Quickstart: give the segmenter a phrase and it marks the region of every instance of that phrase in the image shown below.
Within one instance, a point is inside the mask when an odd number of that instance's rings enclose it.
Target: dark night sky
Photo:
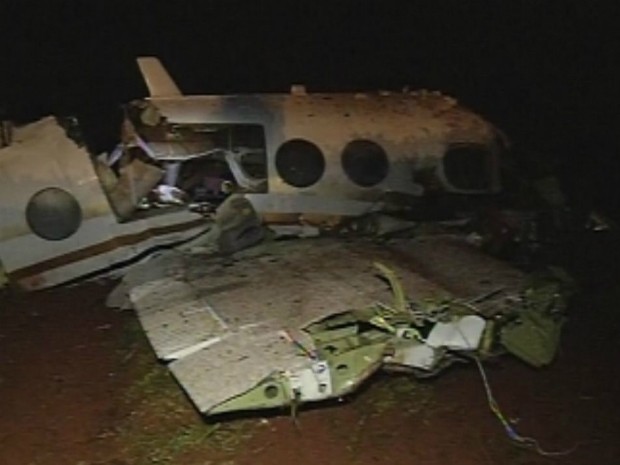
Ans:
[[[134,62],[136,55],[158,55],[187,93],[286,92],[292,82],[304,82],[310,90],[358,90],[414,88],[441,89],[486,115],[516,139],[576,158],[576,170],[596,153],[619,154],[620,56],[619,16],[613,2],[581,1],[433,1],[288,1],[193,0],[156,2],[138,1],[49,1],[42,7],[39,2],[0,0],[0,33],[3,65],[0,80],[0,100],[15,119],[31,118],[51,112],[100,114],[104,109],[146,94]],[[620,157],[608,155],[604,163],[612,163]]]

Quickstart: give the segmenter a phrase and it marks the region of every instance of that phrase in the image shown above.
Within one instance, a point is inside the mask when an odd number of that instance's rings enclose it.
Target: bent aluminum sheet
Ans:
[[[311,349],[313,340],[302,330],[310,323],[354,308],[364,308],[378,301],[390,304],[393,298],[388,284],[377,277],[373,262],[382,262],[396,272],[408,296],[413,299],[453,295],[468,300],[502,287],[505,292],[486,301],[485,308],[491,309],[511,293],[516,293],[522,284],[523,276],[518,272],[470,248],[460,239],[453,237],[431,237],[424,239],[400,240],[389,245],[380,245],[369,241],[328,238],[267,242],[229,258],[167,252],[132,270],[124,281],[141,323],[158,357],[169,362],[170,369],[200,411],[206,413],[223,402],[246,392],[273,373],[300,369],[308,365],[308,359],[280,335],[284,328]]]

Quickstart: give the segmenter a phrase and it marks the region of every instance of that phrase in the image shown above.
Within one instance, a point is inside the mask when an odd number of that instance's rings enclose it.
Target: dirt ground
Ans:
[[[113,283],[93,283],[27,295],[6,292],[0,295],[0,463],[6,465],[92,465],[175,464],[181,465],[286,464],[460,464],[620,464],[620,411],[620,365],[617,360],[620,346],[620,286],[615,238],[608,235],[575,239],[557,254],[581,282],[580,293],[574,298],[559,357],[551,367],[537,371],[507,356],[487,366],[488,377],[500,406],[522,435],[535,437],[546,450],[576,449],[571,454],[549,457],[513,444],[489,409],[478,370],[472,365],[453,368],[432,380],[417,382],[406,377],[378,376],[354,397],[328,405],[302,410],[296,426],[287,412],[207,423],[194,410],[165,368],[158,365],[132,313],[107,309],[103,302]]]

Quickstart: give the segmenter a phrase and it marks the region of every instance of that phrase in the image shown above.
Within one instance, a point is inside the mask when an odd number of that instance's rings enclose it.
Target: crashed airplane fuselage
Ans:
[[[152,97],[128,105],[118,148],[102,154],[90,154],[70,130],[51,117],[13,130],[10,145],[0,149],[0,261],[8,278],[24,289],[37,289],[115,270],[161,246],[180,243],[209,228],[210,222],[204,216],[188,210],[187,204],[217,207],[227,196],[242,197],[265,223],[324,226],[377,211],[405,209],[429,193],[486,194],[499,191],[498,157],[502,138],[493,126],[452,99],[434,92],[360,94],[307,94],[302,87],[294,87],[289,95],[183,96],[156,58],[141,58],[139,63]],[[156,189],[172,195],[175,205],[157,209],[145,199]]]

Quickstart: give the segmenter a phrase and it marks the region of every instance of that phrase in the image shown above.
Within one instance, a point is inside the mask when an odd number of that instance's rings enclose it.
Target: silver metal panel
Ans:
[[[325,238],[264,243],[236,255],[233,260],[224,261],[211,256],[164,254],[143,271],[146,282],[141,285],[139,275],[132,271],[127,278],[134,284],[130,296],[150,340],[160,358],[178,358],[170,364],[172,372],[201,412],[206,413],[224,401],[248,391],[274,372],[293,371],[309,367],[310,361],[280,335],[281,330],[288,330],[311,350],[313,341],[302,330],[310,323],[347,310],[366,307],[378,301],[389,304],[393,301],[388,284],[377,277],[373,262],[382,262],[396,272],[409,296],[414,299],[452,295],[463,298],[478,296],[498,288],[504,288],[504,294],[490,299],[498,305],[507,293],[515,293],[522,283],[523,275],[469,247],[453,236],[398,241],[390,245],[381,245],[368,241]]]
[[[164,360],[172,360],[206,343],[219,335],[223,329],[223,325],[205,301],[197,296],[194,289],[187,283],[169,278],[146,283],[130,291],[130,298],[137,312],[142,326],[158,357]]]

